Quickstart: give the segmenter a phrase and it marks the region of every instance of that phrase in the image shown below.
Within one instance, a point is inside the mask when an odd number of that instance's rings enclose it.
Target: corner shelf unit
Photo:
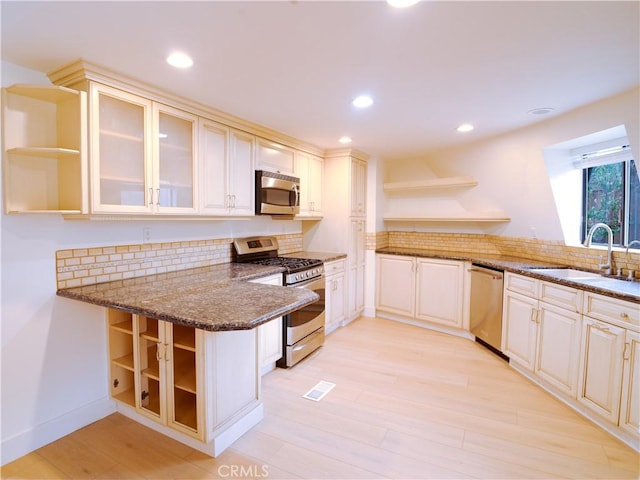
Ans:
[[[85,183],[87,135],[87,113],[86,93],[58,86],[16,84],[3,90],[3,140],[5,148],[3,169],[4,173],[4,208],[6,213],[86,213]]]

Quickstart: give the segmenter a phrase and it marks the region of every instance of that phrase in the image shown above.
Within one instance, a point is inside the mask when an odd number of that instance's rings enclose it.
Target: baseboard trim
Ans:
[[[83,427],[101,419],[117,411],[114,402],[108,397],[104,397],[74,410],[10,437],[2,440],[0,465],[4,465],[65,436]]]

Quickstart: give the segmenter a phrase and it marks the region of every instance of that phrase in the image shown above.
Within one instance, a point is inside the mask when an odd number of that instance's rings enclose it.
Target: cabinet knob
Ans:
[[[142,400],[145,400],[148,396],[149,398],[149,393],[146,391],[142,391],[141,396]]]
[[[620,317],[624,319],[628,319],[629,317],[629,315],[625,312],[621,312],[620,315]]]

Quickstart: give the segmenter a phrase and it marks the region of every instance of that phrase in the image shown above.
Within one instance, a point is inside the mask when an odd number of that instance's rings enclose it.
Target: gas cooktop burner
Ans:
[[[251,260],[250,263],[251,263],[269,266],[278,266],[286,269],[287,273],[293,273],[308,269],[308,268],[322,264],[322,260],[285,257],[273,257],[269,258]]]

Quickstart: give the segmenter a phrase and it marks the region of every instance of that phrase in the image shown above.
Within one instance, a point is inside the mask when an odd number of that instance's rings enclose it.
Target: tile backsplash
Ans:
[[[233,258],[232,238],[214,239],[97,247],[60,250],[56,252],[57,289],[68,288],[149,275],[231,262]],[[284,254],[302,250],[302,234],[276,235],[279,245],[279,253]]]
[[[482,254],[502,255],[535,260],[593,270],[597,270],[602,257],[606,257],[606,249],[600,248],[587,248],[580,246],[566,246],[563,241],[552,241],[537,239],[478,234],[437,233],[419,232],[392,232],[375,233],[375,238],[368,238],[367,248],[400,247]],[[613,251],[613,263],[614,269],[623,268],[625,272],[630,269],[635,271],[636,278],[640,278],[640,252],[631,249],[627,255],[624,250],[618,248]]]

